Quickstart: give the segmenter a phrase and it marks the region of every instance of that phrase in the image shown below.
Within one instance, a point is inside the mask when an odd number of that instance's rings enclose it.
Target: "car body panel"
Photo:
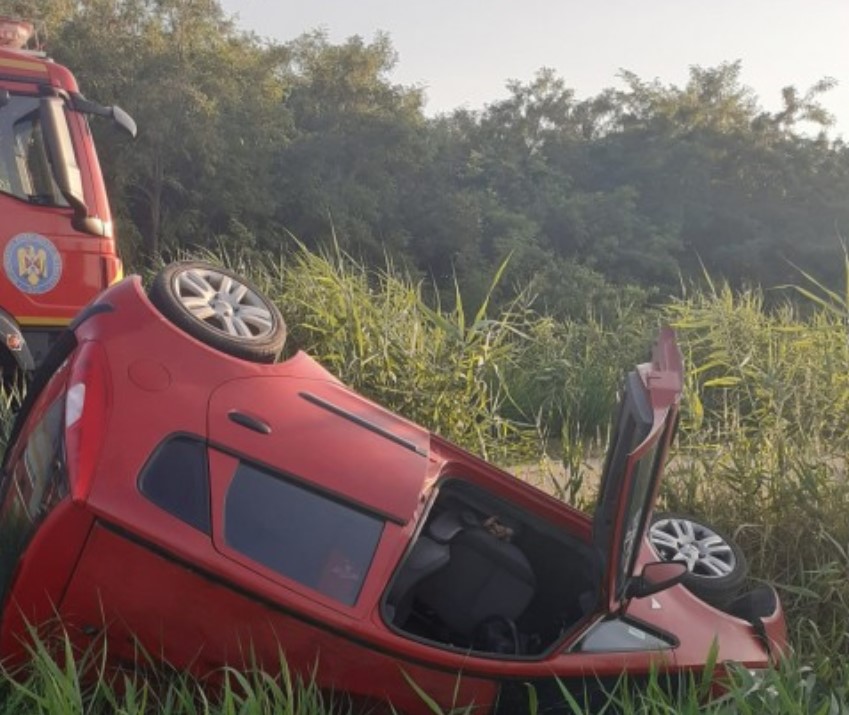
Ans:
[[[212,442],[251,456],[297,478],[307,478],[314,487],[328,491],[404,524],[410,519],[420,500],[427,472],[429,433],[356,395],[338,384],[293,378],[258,377],[230,381],[216,389],[211,396],[209,411],[209,438]],[[232,419],[233,413],[257,416],[271,431],[267,434],[246,428]]]
[[[83,625],[78,635],[81,646],[90,643],[84,632],[99,636],[106,625],[115,656],[128,664],[140,657],[139,646],[156,657],[165,656],[173,667],[207,675],[226,661],[238,667],[249,667],[258,662],[273,670],[283,653],[289,663],[311,667],[318,664],[338,689],[381,700],[390,697],[407,710],[414,705],[397,696],[410,691],[403,678],[403,671],[426,687],[438,692],[455,686],[456,672],[435,670],[403,659],[358,637],[342,623],[333,626],[320,619],[306,620],[300,611],[278,607],[279,597],[269,598],[184,562],[180,562],[112,527],[101,524],[95,528],[62,604],[63,617]],[[462,678],[460,695],[463,700],[482,701],[494,696],[495,684],[476,678]],[[140,644],[135,624],[140,621],[149,623]],[[384,676],[377,681],[373,676],[377,671]]]

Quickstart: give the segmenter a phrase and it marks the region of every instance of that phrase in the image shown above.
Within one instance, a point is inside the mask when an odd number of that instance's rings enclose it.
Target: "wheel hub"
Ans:
[[[211,308],[215,311],[218,316],[223,317],[232,317],[236,311],[234,307],[230,302],[218,295],[211,300],[209,304]]]
[[[688,543],[682,543],[679,548],[680,553],[686,560],[694,559],[700,556],[700,550],[692,544]]]

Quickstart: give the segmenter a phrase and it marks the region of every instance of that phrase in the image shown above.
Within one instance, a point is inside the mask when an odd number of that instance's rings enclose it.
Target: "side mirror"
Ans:
[[[688,571],[686,564],[678,561],[660,561],[649,563],[645,565],[640,576],[631,578],[626,591],[626,596],[630,598],[642,598],[667,589],[681,581]]]
[[[85,114],[104,117],[110,119],[119,127],[125,131],[134,139],[137,134],[137,124],[128,113],[116,105],[110,106],[104,106],[87,99],[81,93],[71,93],[72,105],[74,110]]]
[[[132,138],[136,138],[137,134],[137,125],[134,119],[125,111],[116,105],[111,106],[112,112],[112,118],[116,125],[128,133]]]

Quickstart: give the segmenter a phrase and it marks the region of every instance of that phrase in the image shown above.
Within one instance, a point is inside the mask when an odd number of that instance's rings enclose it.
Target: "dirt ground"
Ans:
[[[586,509],[594,503],[603,466],[603,458],[592,458],[582,462],[577,472],[570,473],[562,461],[546,458],[537,462],[510,466],[506,470],[526,482],[579,508]]]

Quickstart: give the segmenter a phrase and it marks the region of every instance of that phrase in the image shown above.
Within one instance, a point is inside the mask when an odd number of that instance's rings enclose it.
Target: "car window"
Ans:
[[[236,551],[284,576],[316,590],[346,605],[354,605],[382,533],[384,520],[346,504],[301,486],[279,475],[242,463],[238,468],[226,494],[224,524],[224,541]]]
[[[627,502],[624,526],[624,531],[618,572],[617,587],[617,597],[621,597],[629,577],[633,570],[636,553],[637,538],[643,531],[648,494],[654,487],[654,477],[657,472],[656,465],[659,441],[657,442],[643,455],[634,467],[630,493]]]
[[[139,479],[139,490],[149,499],[163,509],[188,524],[206,533],[210,533],[210,503],[206,448],[204,444],[195,438],[181,436],[170,439],[159,447],[144,468]]]
[[[573,648],[573,652],[597,653],[639,651],[667,649],[674,645],[670,638],[655,634],[631,621],[621,618],[612,619],[598,622],[589,630]]]
[[[625,392],[621,401],[610,449],[606,459],[604,473],[600,487],[597,507],[593,525],[594,541],[601,554],[606,558],[611,550],[623,485],[627,475],[628,458],[650,433],[653,420],[653,414],[638,373],[633,371],[627,374],[625,382]],[[629,574],[623,574],[621,567],[629,558],[633,549],[621,549],[616,589]],[[634,503],[634,491],[629,496],[628,512],[640,507]],[[627,530],[633,523],[632,517],[623,536],[627,536]]]
[[[9,475],[5,483],[0,514],[0,595],[5,591],[18,560],[40,521],[69,492],[64,457],[63,430],[64,398],[58,398],[46,411],[38,424],[33,428],[17,462],[9,466]]]

